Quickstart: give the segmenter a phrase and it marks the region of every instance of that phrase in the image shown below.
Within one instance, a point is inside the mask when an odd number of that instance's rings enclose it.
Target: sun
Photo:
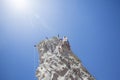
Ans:
[[[12,0],[13,7],[14,7],[19,10],[23,10],[27,8],[28,5],[26,1],[24,0]]]
[[[20,12],[24,12],[29,10],[30,6],[29,1],[27,0],[8,0],[9,7],[12,9],[10,10],[12,10]]]

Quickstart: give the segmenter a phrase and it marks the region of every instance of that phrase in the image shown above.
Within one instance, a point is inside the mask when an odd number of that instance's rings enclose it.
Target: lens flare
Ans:
[[[25,0],[7,0],[7,4],[8,4],[10,9],[15,12],[15,11],[18,12],[24,12],[29,10],[30,9],[30,5],[29,1]]]

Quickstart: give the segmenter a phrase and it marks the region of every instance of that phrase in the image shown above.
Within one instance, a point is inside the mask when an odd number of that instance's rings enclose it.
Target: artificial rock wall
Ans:
[[[39,43],[36,47],[37,47],[39,52],[39,56],[40,62],[36,72],[36,77],[37,75],[38,80],[95,80],[93,76],[87,71],[85,67],[84,68],[81,62],[73,53],[70,47],[69,41],[68,41],[67,37],[65,37],[62,39],[58,37],[52,37],[54,38],[46,39],[44,40]]]

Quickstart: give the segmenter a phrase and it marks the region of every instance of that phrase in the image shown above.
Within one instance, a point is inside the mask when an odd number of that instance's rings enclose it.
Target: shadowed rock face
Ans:
[[[61,39],[57,37],[52,37],[54,38],[44,40],[37,45],[38,50],[40,55],[40,64],[37,69],[36,74],[36,75],[38,78],[38,80],[95,80],[87,70],[83,67],[81,62],[73,53],[70,48],[69,42],[68,42],[67,38],[65,38]]]

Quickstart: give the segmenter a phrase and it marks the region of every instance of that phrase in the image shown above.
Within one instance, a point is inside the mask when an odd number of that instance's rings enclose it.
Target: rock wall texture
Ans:
[[[37,46],[39,53],[40,63],[38,67],[36,73],[36,77],[37,75],[38,80],[95,80],[94,78],[83,66],[80,60],[75,56],[71,50],[69,42],[67,38],[68,37],[65,37],[62,39],[58,37],[52,37],[54,38],[46,39],[40,42]]]

